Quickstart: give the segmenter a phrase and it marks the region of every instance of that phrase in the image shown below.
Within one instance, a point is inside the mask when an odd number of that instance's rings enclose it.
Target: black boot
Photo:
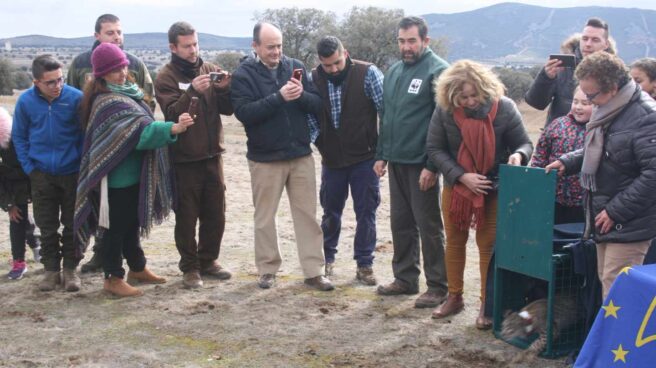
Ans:
[[[101,240],[96,238],[96,242],[93,247],[93,255],[91,259],[86,263],[82,265],[80,269],[82,273],[89,273],[102,271],[102,257]]]

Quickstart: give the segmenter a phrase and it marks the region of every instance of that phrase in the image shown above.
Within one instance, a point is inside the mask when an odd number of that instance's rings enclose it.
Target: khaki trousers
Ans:
[[[619,273],[624,267],[636,265],[642,265],[645,256],[651,243],[651,240],[629,243],[601,243],[597,244],[597,264],[598,276],[602,284],[603,294],[603,300],[607,296],[612,284]]]
[[[254,209],[254,233],[256,266],[260,274],[276,274],[282,262],[278,242],[275,218],[283,189],[286,189],[291,209],[299,259],[305,279],[323,275],[324,256],[323,251],[323,236],[321,228],[316,218],[317,199],[314,160],[311,154],[303,157],[285,161],[265,162],[256,162],[249,160],[249,165]]]
[[[452,188],[445,186],[442,192],[442,212],[443,216],[446,236],[446,255],[445,259],[447,272],[448,284],[448,289],[450,294],[462,294],[464,287],[464,274],[466,258],[466,246],[469,234],[469,229],[463,230],[459,229],[452,221],[450,215],[450,211]],[[479,266],[481,283],[480,288],[480,300],[485,303],[487,273],[495,241],[496,233],[497,193],[495,192],[485,196],[485,221],[481,228],[476,231],[476,241],[479,251]]]

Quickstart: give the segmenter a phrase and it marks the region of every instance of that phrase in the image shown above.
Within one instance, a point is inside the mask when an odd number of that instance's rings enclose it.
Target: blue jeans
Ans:
[[[380,203],[380,190],[379,179],[373,170],[374,160],[367,160],[344,168],[332,169],[322,165],[322,179],[320,193],[320,201],[324,212],[321,225],[323,231],[325,262],[334,263],[341,229],[341,218],[350,187],[357,223],[354,244],[354,257],[358,267],[370,267],[373,263],[376,238],[376,210]]]

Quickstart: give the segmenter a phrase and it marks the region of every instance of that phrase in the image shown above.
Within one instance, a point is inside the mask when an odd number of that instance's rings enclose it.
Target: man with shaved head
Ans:
[[[316,184],[314,160],[311,154],[311,130],[308,122],[311,114],[319,114],[322,108],[322,100],[308,78],[304,65],[298,60],[284,56],[282,52],[282,33],[276,26],[268,23],[259,23],[254,26],[252,44],[255,55],[244,60],[234,73],[232,79],[231,98],[235,115],[244,125],[247,136],[247,155],[251,179],[252,195],[254,207],[255,252],[256,264],[259,275],[258,286],[266,290],[274,285],[276,273],[282,262],[278,244],[275,218],[283,188],[287,191],[293,219],[299,257],[306,285],[322,291],[333,290],[333,285],[323,274],[324,259],[322,230],[316,220]]]

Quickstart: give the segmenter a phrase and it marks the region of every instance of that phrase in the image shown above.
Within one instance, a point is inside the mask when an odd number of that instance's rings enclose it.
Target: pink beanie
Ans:
[[[91,56],[91,62],[93,70],[93,74],[96,79],[104,76],[116,69],[129,65],[129,62],[123,50],[116,45],[111,43],[102,43],[94,49]]]

